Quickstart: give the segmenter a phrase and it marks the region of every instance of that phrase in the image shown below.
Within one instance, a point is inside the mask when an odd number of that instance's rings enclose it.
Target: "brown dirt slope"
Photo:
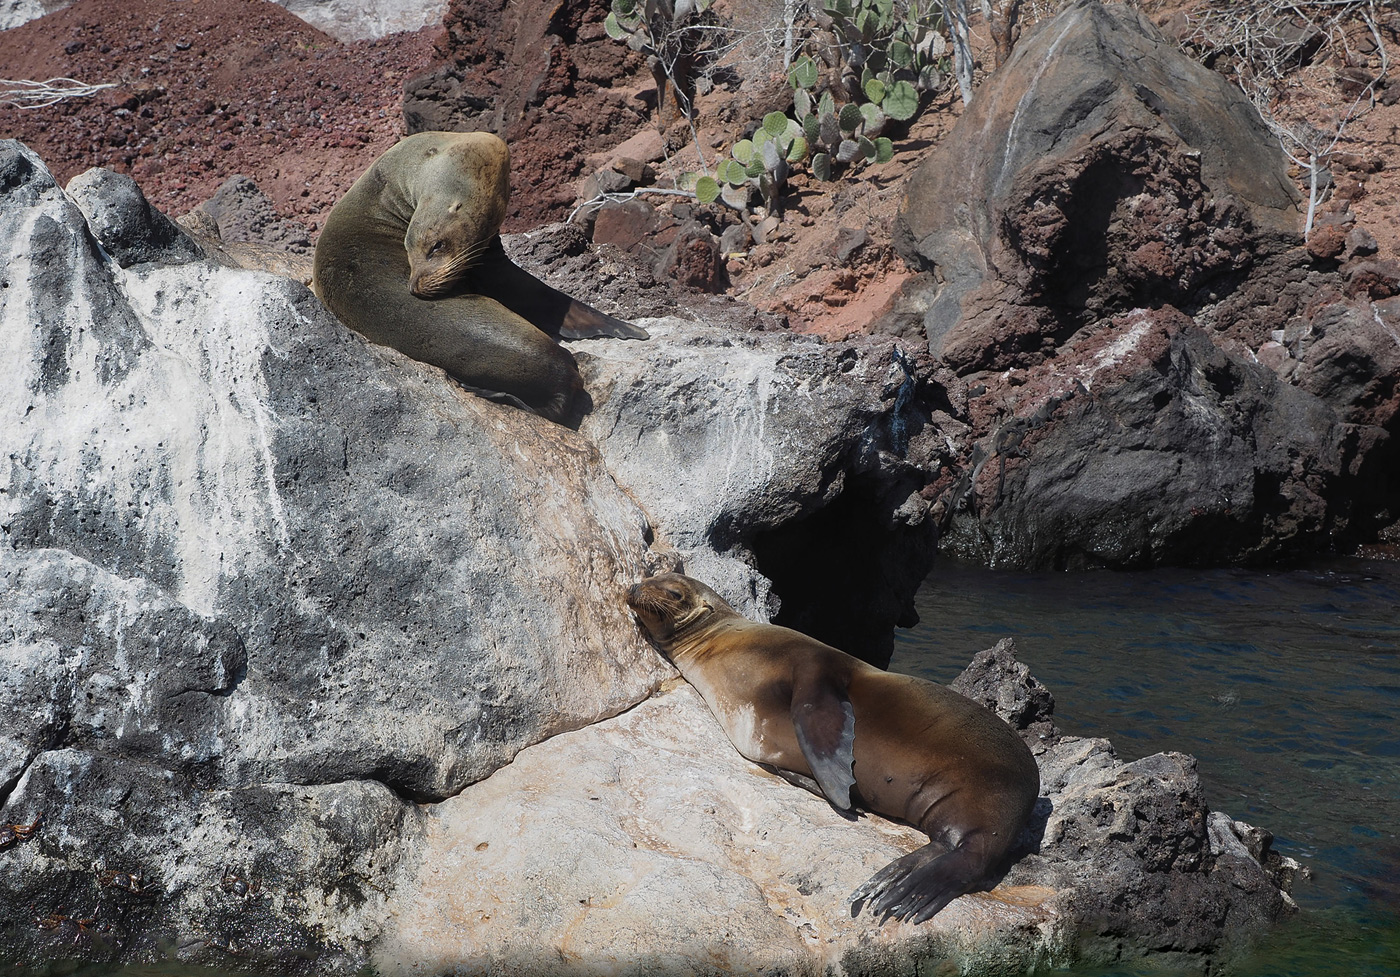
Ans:
[[[531,7],[500,0],[453,0],[443,27],[346,46],[263,0],[80,0],[71,7],[0,34],[0,63],[9,77],[41,79],[63,75],[117,87],[34,111],[0,106],[0,134],[25,140],[64,180],[95,164],[131,173],[158,207],[176,216],[209,199],[231,174],[248,174],[286,216],[299,218],[315,232],[320,218],[366,166],[404,132],[405,84],[410,118],[421,127],[488,128],[512,139],[516,203],[506,230],[518,231],[568,215],[584,177],[608,159],[607,148],[656,125],[655,92],[639,58],[601,33],[604,0],[547,0]],[[727,257],[727,293],[799,328],[833,336],[860,330],[875,319],[907,273],[889,243],[902,178],[949,128],[962,109],[955,94],[944,92],[899,140],[893,162],[865,168],[833,187],[797,174],[780,228]],[[1335,149],[1329,205],[1374,235],[1382,258],[1400,255],[1400,165],[1395,164],[1400,103],[1382,96],[1352,117]],[[751,56],[700,99],[695,134],[683,120],[669,119],[656,165],[660,174],[698,168],[697,141],[712,162],[788,91],[780,71]],[[1380,58],[1358,34],[1290,78],[1287,95],[1293,106],[1311,106],[1319,126],[1354,104],[1349,78]],[[1181,33],[1197,0],[1142,3],[1167,33]],[[1400,13],[1380,25],[1393,65],[1400,65]],[[737,214],[682,206],[719,232],[737,220]],[[985,26],[974,21],[974,48],[990,52]],[[434,105],[458,107],[440,118],[423,107]]]
[[[0,134],[24,141],[44,159],[62,183],[93,165],[131,173],[154,203],[169,214],[181,214],[207,199],[233,174],[250,175],[285,215],[300,215],[312,226],[366,166],[401,135],[402,81],[430,63],[432,31],[395,35],[378,41],[341,44],[266,0],[79,0],[70,7],[0,34],[0,61],[8,78],[42,80],[63,75],[89,83],[116,83],[92,97],[66,100],[51,107],[25,110],[0,105]]]

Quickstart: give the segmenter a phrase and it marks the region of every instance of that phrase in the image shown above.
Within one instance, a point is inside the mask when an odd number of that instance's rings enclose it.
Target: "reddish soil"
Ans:
[[[233,174],[249,175],[282,213],[316,230],[325,212],[371,161],[404,133],[404,82],[434,70],[456,70],[463,86],[481,85],[519,94],[522,76],[501,53],[483,49],[484,23],[552,20],[551,47],[538,79],[526,78],[539,97],[499,126],[512,140],[517,197],[508,232],[567,217],[586,176],[607,159],[606,150],[654,124],[656,93],[641,59],[603,36],[597,20],[603,0],[541,5],[541,13],[495,0],[456,0],[446,27],[343,45],[265,0],[78,0],[73,6],[0,34],[0,63],[11,78],[70,77],[116,87],[39,110],[0,106],[0,133],[22,140],[40,154],[61,182],[94,165],[131,173],[159,208],[177,216],[207,200]],[[962,109],[956,94],[944,93],[899,140],[891,163],[867,167],[834,186],[797,175],[778,231],[727,259],[728,294],[787,321],[790,327],[836,337],[862,329],[875,318],[908,273],[889,243],[902,178],[949,129]],[[1382,258],[1400,256],[1400,165],[1395,162],[1400,105],[1365,100],[1345,128],[1332,169],[1337,184],[1328,207],[1345,207],[1377,240]],[[730,80],[698,99],[697,133],[671,113],[664,134],[670,173],[698,168],[697,141],[711,162],[766,111],[780,107],[786,86],[769,59],[741,50],[730,69]],[[1292,105],[1320,124],[1356,103],[1342,76],[1358,62],[1377,64],[1359,37],[1289,80]],[[1145,4],[1154,20],[1170,30],[1174,14],[1193,0]],[[1400,64],[1394,26],[1383,30],[1392,64]],[[837,244],[864,233],[864,243],[842,256]],[[974,23],[976,49],[989,50],[985,28]],[[709,219],[723,225],[735,216],[716,212]],[[663,212],[680,198],[661,198]]]
[[[89,83],[116,83],[92,97],[66,100],[48,108],[22,110],[0,105],[0,132],[24,142],[42,157],[61,183],[94,165],[132,174],[154,205],[176,216],[207,200],[233,174],[249,175],[286,216],[298,216],[315,231],[319,218],[371,162],[402,135],[401,95],[404,78],[422,70],[432,60],[432,30],[347,45],[338,42],[266,0],[80,0],[69,7],[0,34],[0,62],[9,78],[42,80],[61,75]]]

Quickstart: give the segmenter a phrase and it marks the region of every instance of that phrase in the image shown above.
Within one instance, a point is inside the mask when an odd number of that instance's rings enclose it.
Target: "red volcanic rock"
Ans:
[[[984,85],[950,134],[908,180],[895,231],[897,247],[914,267],[934,269],[943,283],[930,300],[924,322],[931,348],[959,373],[1035,365],[1087,323],[1134,308],[1171,304],[1184,308],[1199,306],[1214,282],[1241,273],[1264,255],[1296,243],[1300,226],[1299,201],[1278,146],[1239,89],[1186,56],[1130,7],[1076,4],[1040,26]]]

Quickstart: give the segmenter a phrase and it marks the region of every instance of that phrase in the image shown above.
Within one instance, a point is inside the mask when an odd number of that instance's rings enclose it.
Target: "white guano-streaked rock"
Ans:
[[[447,0],[272,0],[312,26],[343,42],[375,39],[394,33],[417,30],[441,23],[447,6]]]

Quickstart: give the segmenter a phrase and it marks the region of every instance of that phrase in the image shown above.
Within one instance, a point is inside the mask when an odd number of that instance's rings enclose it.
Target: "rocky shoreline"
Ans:
[[[749,613],[767,613],[774,594],[751,560],[763,537],[840,505],[918,536],[930,530],[910,468],[932,431],[914,431],[899,453],[889,440],[902,374],[883,342],[831,345],[779,334],[729,338],[694,323],[652,320],[650,343],[578,342],[596,409],[580,434],[456,390],[440,372],[364,342],[330,317],[298,282],[191,259],[188,240],[160,240],[138,193],[114,196],[130,220],[66,196],[31,152],[8,142],[0,159],[1,213],[11,227],[3,318],[11,385],[3,400],[7,457],[0,617],[5,634],[3,821],[38,827],[0,850],[0,955],[16,960],[178,961],[299,973],[484,971],[593,973],[611,969],[775,966],[790,972],[901,973],[934,958],[993,973],[1150,947],[1207,956],[1284,913],[1287,896],[1211,817],[1189,758],[1162,756],[1124,766],[1104,742],[1056,738],[1044,696],[1015,709],[1036,687],[1004,649],[983,688],[1035,742],[1046,781],[1045,821],[999,895],[965,897],[923,928],[850,919],[842,895],[918,833],[871,817],[848,825],[819,801],[741,761],[687,688],[656,694],[673,672],[639,637],[620,599],[627,584],[662,565],[703,572]],[[719,959],[704,892],[720,893],[745,931]],[[649,919],[646,960],[604,950]],[[725,770],[724,806],[695,795],[705,769]],[[814,851],[840,852],[807,880]],[[1131,914],[1113,909],[1132,890]]]
[[[683,567],[748,615],[788,625],[882,665],[939,550],[998,566],[1077,568],[1271,561],[1395,539],[1400,373],[1400,267],[1338,208],[1304,239],[1301,202],[1278,152],[1239,93],[1187,58],[1135,9],[1079,0],[1027,36],[904,185],[894,238],[910,270],[866,333],[835,342],[787,330],[734,297],[678,304],[666,285],[684,250],[717,258],[720,235],[694,211],[657,219],[651,244],[603,242],[618,214],[506,239],[512,254],[555,286],[672,314],[643,319],[649,342],[572,341],[593,406],[576,431],[465,392],[439,371],[367,342],[337,321],[304,286],[305,261],[169,220],[130,175],[91,169],[61,187],[38,155],[14,139],[0,145],[0,448],[0,961],[168,962],[284,974],[784,973],[907,974],[935,966],[988,975],[1143,957],[1213,969],[1289,913],[1293,862],[1271,850],[1269,835],[1209,806],[1190,756],[1167,752],[1124,764],[1107,741],[1060,735],[1051,698],[1003,642],[979,655],[956,685],[1021,731],[1041,765],[1042,798],[1020,856],[995,891],[964,896],[921,927],[851,918],[845,895],[922,834],[873,816],[854,821],[737,756],[696,695],[640,636],[621,596],[642,575]],[[226,183],[219,226],[243,205],[273,211],[251,184]]]

